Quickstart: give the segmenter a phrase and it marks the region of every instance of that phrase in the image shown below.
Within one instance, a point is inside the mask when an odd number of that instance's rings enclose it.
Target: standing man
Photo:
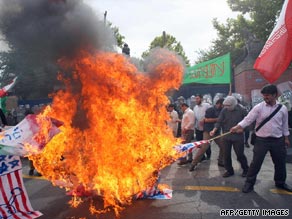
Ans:
[[[226,170],[222,177],[229,177],[234,175],[234,170],[232,164],[232,158],[231,154],[232,146],[234,150],[237,157],[237,159],[240,163],[243,170],[242,177],[246,177],[248,169],[247,159],[244,153],[244,137],[243,133],[231,133],[233,134],[226,135],[222,137],[224,148],[224,166]],[[231,128],[240,122],[247,114],[246,110],[245,110],[237,104],[236,98],[232,96],[229,96],[224,99],[223,105],[224,107],[220,113],[218,120],[215,125],[214,129],[210,132],[210,136],[214,136],[218,129],[222,128],[223,133],[229,132]]]
[[[188,104],[182,102],[181,107],[183,114],[181,122],[181,129],[183,141],[182,143],[184,144],[186,143],[190,143],[194,137],[194,128],[195,116],[193,111],[189,108]],[[187,154],[187,158],[182,158],[178,164],[178,165],[182,165],[193,162],[192,161],[192,152],[191,152]]]
[[[205,114],[207,109],[211,107],[212,106],[208,103],[203,103],[203,98],[201,94],[196,94],[195,96],[195,100],[196,104],[194,108],[195,120],[195,130],[196,140],[199,141],[203,140],[203,133]],[[209,146],[208,149],[207,148],[206,153],[207,159],[210,159],[211,154],[211,150]],[[202,159],[205,159],[205,156],[203,156]]]
[[[256,181],[257,175],[259,172],[267,152],[270,152],[274,166],[275,171],[274,176],[275,186],[290,192],[292,192],[292,188],[285,183],[286,179],[286,146],[291,146],[288,138],[289,134],[288,123],[288,112],[286,106],[281,106],[280,110],[256,132],[256,140],[253,152],[253,159],[249,168],[245,184],[241,192],[247,193],[252,192]],[[256,127],[258,127],[261,122],[275,111],[279,105],[277,101],[278,92],[276,85],[266,85],[261,91],[264,101],[256,105],[242,121],[230,129],[231,132],[237,133],[243,131],[241,130],[256,121]]]
[[[174,104],[169,104],[167,108],[167,110],[169,114],[170,118],[167,122],[168,127],[172,130],[174,138],[175,137],[177,137],[178,127],[178,123],[179,119],[178,114],[176,110],[173,108],[175,107]]]
[[[223,102],[224,100],[225,99],[221,98],[216,101],[216,102],[215,106],[208,108],[206,111],[204,122],[204,126],[203,139],[208,141],[211,137],[210,136],[210,131],[212,131],[214,127],[214,125],[217,121],[220,113],[223,107]],[[210,147],[210,143],[206,143],[208,144],[202,144],[201,146],[195,155],[190,168],[189,171],[194,171],[195,168],[201,160],[204,155],[204,154],[208,149]],[[222,138],[218,138],[214,140],[216,144],[217,144],[219,148],[218,165],[219,166],[224,167],[224,163]],[[218,131],[214,134],[219,136],[221,130],[216,130]]]

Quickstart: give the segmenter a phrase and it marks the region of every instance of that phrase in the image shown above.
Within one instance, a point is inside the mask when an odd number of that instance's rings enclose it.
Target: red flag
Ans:
[[[254,65],[254,68],[260,72],[263,77],[271,83],[277,80],[281,75],[287,68],[291,62],[292,58],[292,39],[291,41],[292,33],[292,0],[285,0],[277,23],[264,46],[261,52]]]
[[[0,98],[1,98],[7,95],[7,91],[12,88],[15,84],[17,77],[15,77],[9,84],[0,89]]]

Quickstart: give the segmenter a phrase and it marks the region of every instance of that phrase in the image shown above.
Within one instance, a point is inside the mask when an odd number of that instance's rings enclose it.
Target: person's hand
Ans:
[[[230,129],[231,134],[232,133],[242,133],[244,131],[242,127],[238,125],[235,126]]]
[[[215,134],[216,130],[212,129],[214,130],[210,131],[210,133],[209,133],[212,138]]]

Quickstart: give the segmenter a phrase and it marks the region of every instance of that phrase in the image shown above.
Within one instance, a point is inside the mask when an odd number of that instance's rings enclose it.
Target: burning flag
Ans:
[[[53,95],[53,103],[41,115],[58,119],[65,123],[59,128],[61,132],[52,139],[43,149],[42,153],[31,157],[37,170],[50,181],[64,186],[67,190],[74,191],[81,187],[87,194],[100,195],[104,198],[102,206],[95,205],[90,208],[92,214],[113,210],[117,216],[126,205],[131,204],[133,197],[140,192],[154,185],[159,177],[155,174],[181,156],[173,149],[173,145],[179,144],[180,140],[173,137],[172,132],[164,122],[170,119],[165,107],[168,103],[167,92],[180,87],[184,70],[181,60],[175,54],[163,49],[153,51],[145,62],[143,72],[138,71],[128,58],[114,52],[114,36],[113,31],[104,21],[96,20],[97,16],[83,1],[71,0],[62,1],[34,0],[28,0],[2,1],[0,9],[0,15],[1,21],[0,28],[9,44],[31,56],[21,56],[27,63],[40,61],[37,66],[47,77],[41,81],[45,85],[59,85],[59,83],[48,83],[58,71],[60,81],[64,83],[59,91]],[[35,54],[35,59],[30,58]],[[33,85],[32,89],[38,88]]]
[[[102,195],[105,204],[102,208],[108,210],[113,208],[118,216],[124,204],[130,204],[134,195],[154,185],[158,177],[156,173],[177,159],[181,155],[172,148],[181,141],[173,137],[172,132],[165,123],[169,118],[166,108],[168,101],[166,93],[170,88],[178,88],[181,83],[183,72],[183,67],[176,55],[164,49],[160,49],[153,52],[149,58],[146,72],[142,73],[122,55],[113,53],[99,52],[95,54],[81,53],[79,58],[72,60],[61,59],[60,63],[64,68],[73,70],[73,78],[60,77],[66,82],[66,89],[59,92],[54,96],[52,106],[46,110],[45,116],[56,118],[64,122],[60,133],[48,143],[41,154],[32,157],[36,168],[47,178],[65,187],[69,190],[79,190],[81,184],[85,190],[97,195]],[[90,209],[92,213],[101,212],[94,207]]]
[[[254,68],[260,72],[264,78],[268,80],[271,83],[277,80],[281,75],[287,68],[291,62],[292,58],[292,42],[291,38],[292,34],[292,0],[285,0],[279,19],[277,23],[264,46],[261,52],[254,65]]]
[[[27,115],[19,124],[5,131],[0,133],[0,155],[10,155],[27,156],[33,154],[40,153],[44,147],[54,136],[60,132],[58,128],[61,124],[60,122],[51,118],[34,115]]]
[[[175,146],[174,149],[178,151],[180,153],[187,152],[191,152],[196,148],[200,147],[203,144],[210,143],[210,140],[203,140],[199,141],[183,144]]]
[[[7,91],[11,89],[15,84],[17,79],[17,77],[15,77],[9,84],[0,89],[0,98],[1,98],[7,95]]]

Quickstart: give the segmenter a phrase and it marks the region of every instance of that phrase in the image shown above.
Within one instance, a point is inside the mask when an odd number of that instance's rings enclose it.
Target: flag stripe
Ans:
[[[22,213],[23,215],[24,216],[30,219],[34,217],[29,216],[26,212],[30,212],[34,210],[30,207],[28,207],[27,204],[28,197],[26,196],[26,192],[24,186],[21,186],[22,192],[20,197],[22,198],[17,198],[15,202],[16,202],[16,204],[18,211]],[[18,185],[23,185],[22,177],[21,179],[20,177],[20,172],[22,171],[15,171],[15,176],[17,184]]]
[[[9,173],[6,175],[7,177],[9,188],[9,190],[12,191],[14,190],[13,180],[12,179],[12,175],[13,173]],[[10,198],[15,199],[14,201],[15,203],[15,208],[16,206],[15,211],[18,212],[19,212],[19,205],[17,201],[17,197],[16,199],[17,195],[16,197],[14,193],[13,197]],[[12,216],[16,219],[21,219],[15,214]],[[12,200],[8,201],[12,204],[11,202],[14,200]],[[15,173],[19,171],[15,171],[14,173]]]
[[[2,170],[0,177],[0,219],[8,218],[15,219],[33,219],[38,217],[43,214],[38,211],[34,211],[31,205],[23,182],[22,175],[21,162],[19,156],[5,156],[1,155],[0,158]]]
[[[5,203],[8,203],[8,201],[5,191],[5,187],[4,189],[5,181],[4,183],[5,178],[1,176],[0,179],[0,193],[1,197],[0,208],[1,214],[3,218],[7,218],[7,215],[3,208],[4,208]],[[4,203],[1,202],[4,201]]]

